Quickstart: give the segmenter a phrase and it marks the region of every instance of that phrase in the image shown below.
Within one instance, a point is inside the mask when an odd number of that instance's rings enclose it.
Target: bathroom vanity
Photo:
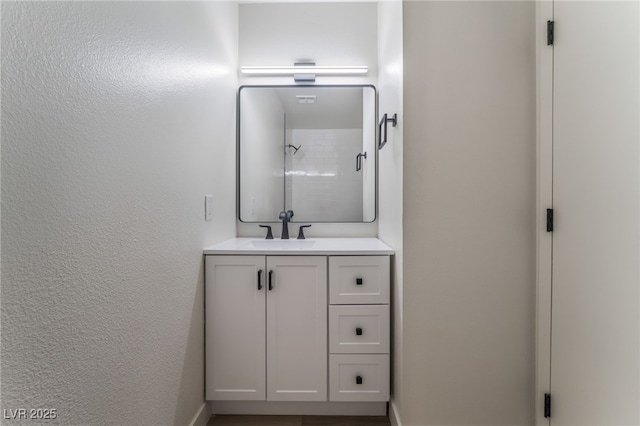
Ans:
[[[393,250],[376,238],[317,238],[301,240],[263,240],[252,238],[235,238],[205,250],[206,276],[206,399],[214,402],[214,412],[245,414],[293,414],[297,413],[322,414],[384,414],[389,396],[390,372],[390,260]]]

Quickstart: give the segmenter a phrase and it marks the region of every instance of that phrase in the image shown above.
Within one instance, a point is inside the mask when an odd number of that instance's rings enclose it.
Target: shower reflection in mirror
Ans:
[[[376,90],[372,85],[349,86],[299,86],[242,86],[239,91],[238,177],[239,181],[238,202],[239,219],[244,222],[277,222],[279,211],[293,210],[297,222],[371,222],[375,220],[376,206]]]

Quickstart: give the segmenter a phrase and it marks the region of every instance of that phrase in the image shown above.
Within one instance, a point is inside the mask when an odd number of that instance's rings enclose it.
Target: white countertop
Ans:
[[[204,255],[231,255],[235,254],[248,255],[363,255],[389,255],[394,254],[394,250],[377,238],[308,238],[303,240],[291,239],[287,240],[275,239],[269,240],[263,239],[257,238],[234,238],[215,245],[204,250]]]

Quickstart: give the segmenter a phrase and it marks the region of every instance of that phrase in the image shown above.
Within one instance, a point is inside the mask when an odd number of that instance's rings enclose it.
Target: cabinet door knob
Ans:
[[[356,384],[360,385],[363,383],[363,379],[362,376],[358,376],[360,375],[356,376]]]
[[[270,292],[273,288],[273,270],[270,270],[268,273],[268,288]]]
[[[259,269],[257,273],[257,276],[258,290],[261,290],[262,288],[261,279],[262,271],[263,273],[262,269]]]
[[[357,328],[356,329],[356,335],[361,336],[363,333],[363,329],[359,327]]]
[[[363,285],[363,278],[356,278],[356,285]]]

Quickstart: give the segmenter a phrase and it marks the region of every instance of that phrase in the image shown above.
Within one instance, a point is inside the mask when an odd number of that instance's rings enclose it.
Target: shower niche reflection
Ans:
[[[376,93],[373,85],[345,86],[298,86],[241,86],[238,97],[238,205],[239,219],[243,222],[277,222],[279,211],[291,210],[295,211],[294,222],[374,222],[376,210]]]

